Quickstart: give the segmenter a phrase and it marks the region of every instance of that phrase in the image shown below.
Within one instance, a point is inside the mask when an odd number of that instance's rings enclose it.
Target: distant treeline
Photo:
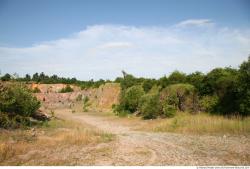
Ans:
[[[117,77],[114,81],[106,80],[100,80],[96,81],[92,80],[86,81],[81,81],[74,78],[63,78],[56,75],[50,76],[44,74],[43,72],[39,74],[35,73],[32,77],[27,74],[24,78],[17,77],[13,78],[9,73],[1,77],[1,81],[7,81],[13,79],[17,81],[44,83],[51,84],[56,83],[75,84],[81,86],[81,89],[93,87],[97,87],[108,82],[116,82],[121,84],[121,93],[120,104],[115,107],[116,111],[121,113],[122,112],[132,113],[140,111],[147,110],[154,106],[160,101],[159,109],[167,114],[174,109],[181,110],[186,106],[192,105],[192,112],[197,110],[201,111],[214,112],[219,114],[228,115],[236,114],[243,115],[250,115],[250,56],[248,60],[242,63],[237,69],[229,67],[223,68],[216,68],[205,74],[201,72],[196,72],[188,74],[178,71],[172,72],[168,77],[164,75],[161,79],[138,78],[134,77],[134,76],[123,71],[123,77]],[[175,93],[171,93],[171,91],[175,91]],[[147,99],[151,97],[151,101]],[[188,101],[191,103],[184,103]]]
[[[19,77],[17,74],[11,75],[7,73],[3,76],[1,78],[2,81],[8,81],[13,80],[23,82],[30,82],[46,84],[56,84],[60,83],[67,84],[74,84],[79,86],[83,89],[88,88],[97,88],[101,85],[106,83],[107,82],[112,82],[109,80],[105,80],[101,79],[97,81],[95,81],[92,79],[88,81],[82,81],[78,80],[75,78],[68,78],[60,77],[56,75],[49,76],[49,75],[44,74],[44,72],[40,72],[42,73],[36,73],[32,75],[26,74],[25,77]]]

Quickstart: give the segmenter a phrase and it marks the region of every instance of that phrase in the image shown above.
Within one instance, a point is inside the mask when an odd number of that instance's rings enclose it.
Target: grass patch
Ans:
[[[14,130],[0,130],[0,165],[11,165],[24,164],[29,163],[29,159],[36,160],[41,160],[40,158],[45,156],[47,158],[46,156],[53,157],[53,153],[55,148],[60,150],[62,153],[72,146],[79,146],[80,150],[83,146],[94,145],[100,143],[112,141],[114,137],[112,134],[107,133],[97,130],[91,128],[87,125],[73,121],[67,120],[62,120],[54,119],[44,123],[40,126],[30,130],[20,130],[22,129]],[[15,157],[21,155],[29,156],[26,161]],[[29,152],[34,152],[34,151],[39,153],[39,156],[29,155]],[[49,164],[50,160],[47,161]],[[41,154],[43,152],[46,154]],[[46,152],[43,151],[46,150]]]
[[[202,113],[194,115],[187,113],[182,113],[178,112],[176,116],[173,118],[161,120],[161,121],[152,125],[149,125],[153,131],[160,132],[175,132],[182,133],[203,134],[207,134],[205,133],[214,134],[246,134],[244,135],[250,134],[250,118],[240,119],[242,118],[236,117],[230,118],[226,118],[222,116],[215,115],[211,115],[204,113]]]

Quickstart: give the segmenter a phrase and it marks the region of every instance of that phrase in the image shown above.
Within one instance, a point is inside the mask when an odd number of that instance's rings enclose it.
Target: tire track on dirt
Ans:
[[[62,118],[70,119],[88,124],[99,130],[113,134],[117,137],[113,143],[112,141],[112,153],[109,158],[112,165],[224,165],[228,164],[232,165],[233,160],[233,165],[250,165],[250,159],[243,160],[235,155],[233,156],[232,152],[238,153],[237,145],[241,149],[249,149],[249,138],[245,137],[243,141],[237,137],[228,138],[227,143],[220,136],[197,136],[172,133],[155,133],[139,131],[133,131],[134,126],[130,124],[126,125],[122,124],[118,120],[106,117],[99,116],[81,113],[76,113],[72,114],[70,110],[65,110],[58,113]],[[224,156],[227,156],[234,159],[232,160],[225,160]],[[244,152],[246,156],[250,156],[249,152]]]

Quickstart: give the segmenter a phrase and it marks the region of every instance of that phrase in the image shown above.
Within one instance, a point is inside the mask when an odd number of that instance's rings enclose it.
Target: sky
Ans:
[[[168,75],[176,69],[186,73],[190,73],[198,70],[205,73],[216,67],[232,66],[236,68],[250,55],[250,0],[244,0],[119,0],[4,0],[0,0],[0,67],[1,73],[18,73],[21,77],[27,73],[44,72],[50,75],[55,74],[66,77],[75,77],[81,80],[98,79],[114,79],[121,74],[122,70],[137,76],[157,78]]]

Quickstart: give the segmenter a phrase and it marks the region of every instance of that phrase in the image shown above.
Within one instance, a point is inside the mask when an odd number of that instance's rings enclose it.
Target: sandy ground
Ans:
[[[83,158],[83,153],[86,149],[76,151],[70,154],[78,159],[76,165],[250,165],[250,141],[249,137],[241,136],[212,136],[204,135],[200,136],[194,135],[189,135],[170,133],[155,133],[135,130],[135,128],[145,122],[130,123],[129,121],[125,122],[111,116],[104,116],[89,112],[87,113],[73,113],[68,109],[56,110],[56,115],[61,118],[68,119],[86,124],[98,129],[115,135],[114,141],[107,143],[103,143],[91,148],[88,154],[88,158]]]

